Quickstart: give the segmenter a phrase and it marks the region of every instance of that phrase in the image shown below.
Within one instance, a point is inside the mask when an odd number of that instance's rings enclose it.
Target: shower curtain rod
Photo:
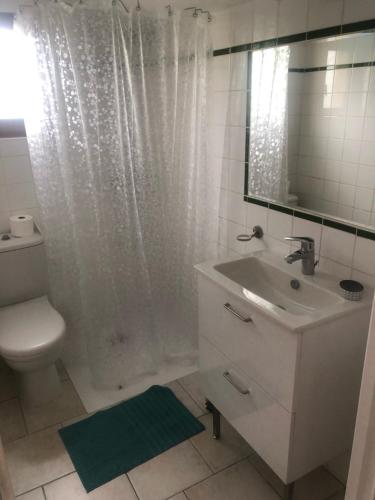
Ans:
[[[69,0],[60,0],[60,2],[71,8],[73,8],[78,4],[84,4],[86,0],[67,1]],[[126,4],[121,0],[112,0],[112,5],[115,5],[118,1],[127,13],[130,13],[130,11]],[[40,0],[34,0],[34,5],[36,6],[39,4]],[[32,5],[21,5],[20,8],[28,7],[32,7]],[[141,8],[138,0],[137,5],[137,10],[140,10]],[[59,3],[58,0],[49,0],[50,2]]]
[[[206,14],[208,22],[210,22],[214,19],[210,11],[202,9],[198,7],[190,7],[183,10],[188,11],[193,10],[192,17],[197,17],[201,14]],[[64,0],[59,1],[72,9],[79,4],[84,4],[86,0],[78,0],[74,1]],[[129,15],[130,13],[130,8],[125,4],[123,0],[112,0],[112,5],[114,5],[118,2]],[[166,7],[170,16],[173,14],[172,6],[169,3]],[[137,0],[136,5],[136,10],[138,11],[142,10],[141,3],[140,5],[140,0]],[[34,0],[34,5],[36,6],[39,4],[40,0]],[[25,7],[31,7],[31,5],[21,5],[20,7],[21,9]],[[59,0],[48,0],[57,4]]]

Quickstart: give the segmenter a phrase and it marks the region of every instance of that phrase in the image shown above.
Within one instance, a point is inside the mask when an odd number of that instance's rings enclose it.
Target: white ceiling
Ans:
[[[250,0],[140,0],[141,5],[143,5],[148,8],[163,7],[168,3],[177,8],[198,7],[208,9],[212,12],[244,3]],[[0,12],[15,12],[20,4],[25,5],[33,4],[33,0],[0,0]],[[130,7],[136,6],[136,0],[122,0]],[[89,3],[91,0],[84,0]]]

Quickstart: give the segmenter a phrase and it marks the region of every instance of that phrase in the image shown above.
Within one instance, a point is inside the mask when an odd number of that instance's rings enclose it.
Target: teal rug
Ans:
[[[205,427],[190,413],[169,388],[158,386],[153,386],[145,392],[133,398],[62,429],[59,432],[84,487],[89,492],[124,473],[145,462],[198,433],[202,432]]]

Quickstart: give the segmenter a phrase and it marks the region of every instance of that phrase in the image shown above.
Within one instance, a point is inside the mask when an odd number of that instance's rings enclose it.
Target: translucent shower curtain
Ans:
[[[273,200],[285,202],[288,189],[287,142],[287,102],[288,74],[290,50],[289,45],[280,47],[253,51],[251,58],[251,84],[250,117],[249,168],[248,190],[250,194]]]
[[[52,300],[68,322],[67,356],[81,362],[83,355],[87,356],[95,384],[100,387],[124,385],[146,373],[156,372],[163,363],[194,363],[197,347],[196,295],[193,264],[213,255],[217,238],[217,198],[211,173],[206,167],[206,139],[205,120],[207,71],[210,52],[207,20],[187,13],[168,15],[168,11],[155,13],[136,11],[128,15],[120,4],[88,8],[84,2],[71,9],[47,0],[38,2],[38,6],[24,9],[18,18],[18,25],[34,48],[39,87],[30,97],[36,103],[34,115],[26,117],[27,134],[47,248]]]

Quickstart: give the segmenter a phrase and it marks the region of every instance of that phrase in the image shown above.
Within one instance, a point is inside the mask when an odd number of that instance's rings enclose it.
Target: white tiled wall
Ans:
[[[348,23],[375,18],[375,2],[371,0],[251,0],[232,8],[215,12],[215,21],[213,25],[213,40],[215,49],[292,34]]]
[[[283,241],[283,237],[291,234],[313,236],[317,243],[317,257],[320,261],[319,268],[343,278],[351,277],[375,287],[375,242],[351,234],[243,202],[243,188],[241,184],[244,174],[244,161],[245,115],[241,107],[246,91],[243,77],[246,73],[246,54],[239,53],[213,58],[214,77],[210,94],[211,107],[210,118],[211,131],[209,145],[210,161],[222,167],[220,191],[221,197],[219,220],[220,229],[219,242],[220,253],[224,256],[243,254],[258,248],[269,248],[284,254],[290,250],[290,246]],[[371,18],[375,18],[375,2],[371,0],[270,0],[253,0],[237,7],[216,13],[213,28],[215,48],[220,48],[314,29]],[[262,241],[254,240],[249,243],[241,243],[236,240],[236,234],[250,232],[254,224],[260,224],[266,232]],[[330,468],[344,481],[346,476],[348,455],[331,464]],[[356,127],[349,121],[349,126]]]
[[[21,213],[27,213],[34,216],[37,222],[39,219],[39,212],[36,199],[28,148],[26,138],[2,138],[0,141],[0,232],[4,232],[9,230],[9,225],[8,220],[10,215]]]

